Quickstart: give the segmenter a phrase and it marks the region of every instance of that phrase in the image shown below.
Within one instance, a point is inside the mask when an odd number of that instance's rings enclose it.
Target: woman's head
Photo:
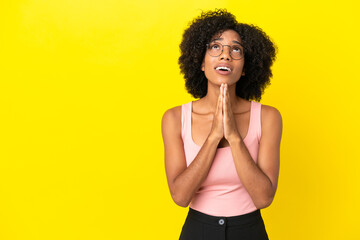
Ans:
[[[244,53],[243,65],[242,71],[236,84],[236,93],[238,96],[248,100],[253,99],[260,100],[265,87],[269,84],[272,73],[270,68],[275,58],[276,48],[267,35],[259,28],[255,26],[241,23],[238,23],[233,15],[225,10],[217,10],[215,11],[203,12],[199,17],[193,20],[188,29],[185,30],[182,41],[180,45],[181,55],[179,59],[179,63],[181,71],[184,75],[186,82],[186,90],[196,98],[201,98],[206,95],[208,81],[204,73],[203,65],[208,44],[215,38],[222,35],[226,30],[226,34],[235,31],[241,39],[241,43]],[[223,51],[228,51],[225,46]]]
[[[221,83],[225,83],[231,86],[236,84],[240,78],[240,77],[244,75],[244,50],[241,42],[241,38],[237,32],[233,30],[228,29],[214,36],[207,45],[207,49],[201,66],[201,69],[204,73],[208,82],[208,89],[210,84],[219,87]]]

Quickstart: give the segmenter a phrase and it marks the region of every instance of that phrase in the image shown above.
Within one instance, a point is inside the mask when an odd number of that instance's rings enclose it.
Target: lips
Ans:
[[[214,69],[217,69],[215,70],[227,71],[231,72],[231,69],[227,67],[221,66]]]
[[[216,72],[222,75],[227,75],[231,73],[232,71],[232,66],[228,64],[219,64],[217,65],[216,65],[214,69],[216,70]]]
[[[227,71],[231,72],[233,69],[231,65],[229,64],[223,63],[221,63],[215,66],[215,70],[226,71]]]

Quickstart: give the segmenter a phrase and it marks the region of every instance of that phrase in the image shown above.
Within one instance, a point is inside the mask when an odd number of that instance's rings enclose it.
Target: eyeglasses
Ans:
[[[224,45],[220,43],[215,42],[211,42],[213,43],[206,44],[207,48],[207,52],[208,52],[210,56],[216,57],[220,56],[223,52],[225,46],[228,46],[229,48],[229,53],[232,59],[237,60],[239,60],[243,58],[244,56],[244,51],[241,45],[237,44],[231,46],[229,45]]]

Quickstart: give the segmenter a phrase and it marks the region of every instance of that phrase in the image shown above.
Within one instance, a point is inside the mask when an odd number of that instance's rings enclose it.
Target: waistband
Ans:
[[[217,226],[221,225],[234,226],[252,224],[263,220],[259,209],[253,212],[242,215],[229,217],[224,217],[208,215],[190,208],[189,209],[188,217],[203,223],[209,224]]]

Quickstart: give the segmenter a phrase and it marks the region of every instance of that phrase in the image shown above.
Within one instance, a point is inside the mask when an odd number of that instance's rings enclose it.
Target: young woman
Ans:
[[[263,105],[258,102],[272,75],[270,67],[275,59],[276,48],[265,33],[257,27],[237,22],[234,16],[225,10],[217,10],[203,13],[195,19],[184,33],[180,47],[181,53],[179,60],[181,71],[184,75],[188,92],[199,99],[170,109],[165,112],[162,121],[162,130],[165,152],[165,166],[170,193],[175,203],[183,207],[189,206],[189,212],[180,236],[181,240],[268,239],[264,224],[259,210],[268,207],[273,200],[277,187],[279,170],[280,148],[282,129],[282,119],[278,110],[272,106]]]

